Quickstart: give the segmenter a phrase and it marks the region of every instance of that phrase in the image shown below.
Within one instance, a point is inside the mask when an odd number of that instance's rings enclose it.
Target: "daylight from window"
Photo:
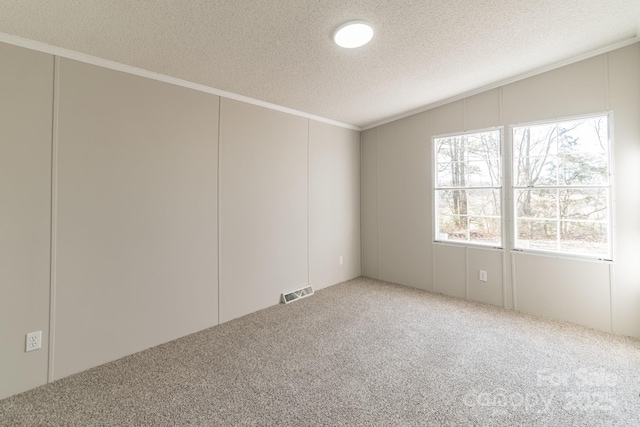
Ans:
[[[501,130],[490,131],[434,138],[435,158],[435,174],[436,240],[465,242],[498,247],[502,247],[501,203],[502,193],[501,154]]]
[[[595,117],[533,126],[513,127],[513,194],[515,217],[515,248],[557,252],[611,259],[610,228],[610,207],[611,201],[608,116]]]

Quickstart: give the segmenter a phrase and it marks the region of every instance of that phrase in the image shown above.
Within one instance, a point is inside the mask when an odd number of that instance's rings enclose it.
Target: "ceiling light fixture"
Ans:
[[[334,40],[337,45],[344,48],[356,48],[366,44],[373,38],[373,29],[366,21],[350,21],[338,27],[334,33]]]

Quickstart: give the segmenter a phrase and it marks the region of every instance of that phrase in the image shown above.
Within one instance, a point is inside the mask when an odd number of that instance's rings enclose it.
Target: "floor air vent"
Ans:
[[[304,298],[310,296],[314,294],[314,292],[311,286],[309,286],[287,293],[282,293],[282,302],[286,304],[290,303],[299,299]]]

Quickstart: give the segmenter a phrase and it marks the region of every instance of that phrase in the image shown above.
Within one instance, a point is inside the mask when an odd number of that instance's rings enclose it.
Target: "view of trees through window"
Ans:
[[[444,137],[434,139],[436,164],[435,188],[436,204],[436,240],[451,240],[498,246],[502,245],[501,201],[502,197],[501,150],[501,139],[499,129],[485,132]]]
[[[514,204],[505,210],[505,215],[513,215],[513,249],[583,255],[603,259],[612,259],[611,240],[611,206],[609,121],[608,114],[543,124],[513,126],[510,144],[512,191],[507,198]],[[434,138],[435,162],[435,240],[478,244],[499,247],[503,246],[502,172],[501,130],[452,135]]]
[[[609,238],[610,214],[609,155],[608,116],[595,117],[533,126],[513,127],[513,170],[516,248],[541,250],[594,256],[611,259]]]

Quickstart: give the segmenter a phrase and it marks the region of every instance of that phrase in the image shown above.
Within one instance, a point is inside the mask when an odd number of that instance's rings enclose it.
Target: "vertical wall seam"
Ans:
[[[360,176],[359,185],[359,200],[360,204],[359,209],[359,222],[360,234],[359,238],[360,242],[360,249],[359,253],[360,261],[360,276],[364,276],[364,258],[363,253],[365,248],[363,238],[364,234],[363,225],[363,155],[364,151],[363,146],[363,133],[361,130],[359,133],[359,178]]]
[[[466,121],[467,123],[466,116],[466,109],[467,97],[464,97],[462,101],[463,116],[462,118],[463,128],[463,132],[466,132],[467,130]]]
[[[51,173],[51,184],[50,229],[50,279],[49,326],[47,382],[52,382],[54,378],[55,319],[56,309],[56,280],[57,272],[56,268],[57,262],[57,203],[58,181],[57,183],[58,148],[59,142],[58,137],[59,125],[58,127],[59,111],[59,90],[60,58],[54,55],[53,81],[52,118]]]
[[[615,289],[614,285],[615,275],[614,267],[613,263],[609,263],[609,279],[610,301],[610,332],[615,334],[614,322],[615,318],[614,314],[615,300]]]
[[[610,94],[609,81],[610,77],[609,72],[609,63],[610,53],[606,53],[604,60],[604,85],[605,97],[604,101],[605,105],[604,111],[609,111],[611,107],[610,104]]]
[[[432,248],[432,292],[436,292],[436,263],[435,259],[436,255],[435,256],[436,246],[432,243],[434,242],[431,242]]]
[[[604,100],[605,106],[605,111],[609,112],[611,108],[610,93],[610,70],[609,68],[610,54],[608,51],[604,56],[604,86],[605,96]],[[614,322],[615,318],[614,314],[615,302],[614,295],[615,297],[614,283],[615,277],[613,264],[609,264],[609,275],[610,319],[610,332],[614,334]],[[611,215],[610,225],[612,228],[615,223],[615,217],[613,217],[613,213],[614,209],[612,209]],[[612,247],[612,258],[614,255],[615,249],[615,239],[614,241]],[[613,164],[614,159],[613,157],[613,153],[610,153],[610,164]],[[610,124],[609,133],[609,138],[611,138],[612,132],[611,126]],[[611,236],[614,240],[615,228]],[[611,197],[615,197],[612,190]],[[613,207],[613,203],[610,202],[610,207]]]
[[[428,217],[430,217],[431,240],[429,243],[431,246],[431,261],[432,267],[431,271],[432,279],[431,288],[432,292],[435,292],[435,280],[436,276],[435,265],[435,247],[434,243],[435,237],[435,194],[434,190],[435,176],[435,169],[434,165],[436,161],[432,135],[433,134],[432,125],[432,112],[428,112],[426,116],[428,132],[427,133],[428,140],[427,141],[429,152],[430,162],[428,166],[428,183],[427,187],[429,188],[430,194],[429,210]]]
[[[500,125],[504,126],[503,109],[503,86],[498,87],[499,107],[499,121]]]
[[[515,254],[511,253],[511,270],[512,292],[512,300],[513,308],[516,312],[518,310],[517,301],[517,291],[515,265]]]
[[[376,128],[375,133],[375,141],[376,163],[376,229],[376,233],[377,269],[377,279],[381,281],[380,268],[380,205],[379,175],[379,142],[378,140],[379,128]]]
[[[464,250],[465,260],[465,299],[469,301],[469,284],[470,286],[469,279],[469,248],[465,246]]]
[[[502,307],[507,309],[506,304],[507,299],[506,294],[506,290],[507,272],[506,253],[507,253],[503,248],[501,256],[502,278]]]
[[[220,229],[220,193],[221,187],[220,183],[221,173],[221,129],[222,123],[221,119],[222,101],[222,97],[218,96],[218,117],[217,140],[217,185],[216,189],[217,203],[216,202],[217,216],[216,232],[217,240],[217,296],[217,324],[220,325],[220,312],[221,308],[220,297],[220,290],[221,286],[220,279],[221,276],[220,271],[221,264],[220,262],[221,252]]]
[[[307,118],[307,285],[311,285],[310,274],[311,263],[310,261],[311,257],[310,255],[311,247],[310,245],[311,241],[310,204],[310,124],[311,120]]]

